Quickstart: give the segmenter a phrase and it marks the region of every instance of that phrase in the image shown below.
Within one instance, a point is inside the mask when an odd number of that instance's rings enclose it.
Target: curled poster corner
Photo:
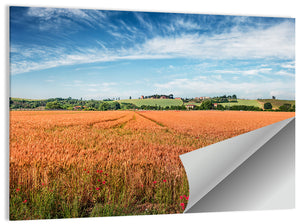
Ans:
[[[295,118],[290,118],[226,140],[194,151],[179,156],[183,164],[188,178],[190,191],[189,200],[184,213],[231,211],[282,209],[294,208],[295,204]]]

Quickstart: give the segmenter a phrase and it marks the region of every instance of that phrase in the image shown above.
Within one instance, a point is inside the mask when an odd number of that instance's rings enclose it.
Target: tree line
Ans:
[[[10,109],[15,110],[22,109],[35,110],[33,109],[48,110],[97,110],[101,111],[114,110],[232,110],[255,111],[262,111],[263,109],[258,107],[253,106],[239,105],[228,105],[224,106],[218,103],[216,104],[217,100],[214,98],[201,101],[203,102],[199,105],[192,105],[192,107],[188,107],[184,104],[177,106],[145,105],[138,106],[132,103],[120,102],[116,101],[102,100],[91,100],[73,99],[71,97],[67,98],[54,98],[43,100],[30,100],[26,99],[10,98]],[[264,110],[271,111],[295,111],[295,105],[288,104],[284,104],[278,109],[274,110],[271,103],[265,103],[264,106]],[[218,97],[218,99],[222,99],[221,102],[226,98],[228,101],[228,97]]]
[[[163,97],[163,98],[168,99],[174,99],[174,95],[172,94],[167,95],[161,94],[155,94],[153,95],[145,96],[141,96],[145,99],[159,99]],[[130,98],[131,100],[131,97]]]
[[[288,103],[282,104],[284,105],[279,106],[279,108],[275,110],[273,109],[273,105],[269,102],[265,102],[267,103],[264,103],[264,110],[270,111],[280,111],[291,112],[295,112],[295,104],[293,105]]]

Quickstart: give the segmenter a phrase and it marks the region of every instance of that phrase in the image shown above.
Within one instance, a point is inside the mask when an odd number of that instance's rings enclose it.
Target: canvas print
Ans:
[[[89,9],[25,7],[11,6],[9,10],[10,75],[9,180],[9,216],[11,220],[47,219],[162,214],[183,213],[190,199],[190,185],[180,155],[295,117],[295,20],[291,18],[149,12],[116,11]],[[217,161],[205,161],[211,165]],[[212,170],[205,170],[208,176]]]

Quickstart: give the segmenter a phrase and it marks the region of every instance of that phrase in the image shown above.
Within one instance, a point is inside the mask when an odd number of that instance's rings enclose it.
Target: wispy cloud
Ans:
[[[98,45],[91,47],[84,46],[72,47],[68,47],[68,51],[63,47],[46,47],[40,46],[36,48],[32,47],[12,46],[11,75],[68,65],[74,65],[122,60],[162,59],[181,58],[206,59],[215,60],[250,59],[259,59],[263,58],[278,59],[286,59],[293,60],[295,56],[294,41],[294,24],[288,22],[284,22],[267,28],[253,29],[250,28],[246,30],[233,29],[229,32],[211,35],[199,34],[200,33],[189,34],[183,33],[179,35],[149,37],[143,42],[139,42],[135,43],[134,35],[128,34],[138,32],[136,27],[127,25],[123,20],[118,21],[128,33],[121,33],[120,30],[108,30],[109,33],[116,38],[126,39],[136,44],[128,45],[128,42],[117,47],[108,49],[105,42],[101,41],[97,41]],[[28,12],[31,16],[39,17],[46,21],[56,18],[64,18],[62,14],[69,18],[79,18],[85,23],[92,26],[97,22],[99,25],[99,18],[105,18],[105,14],[99,11],[87,11],[75,9],[30,8]],[[145,14],[135,13],[136,19],[149,30],[153,29],[152,25],[143,15]],[[196,29],[199,25],[189,20],[177,19],[177,26],[186,26],[190,28]],[[259,72],[267,72],[267,68],[265,69],[244,71],[243,75],[255,75]],[[287,64],[282,66],[292,68],[294,64]]]
[[[222,75],[212,75],[211,77],[216,80],[222,80]]]
[[[255,76],[264,77],[264,78],[266,77],[261,75],[284,76],[291,77],[295,77],[295,74],[296,73],[285,70],[273,71],[273,69],[271,68],[260,68],[256,69],[240,70],[218,70],[214,71],[215,73],[228,74],[240,75],[247,76]]]
[[[200,35],[196,34],[188,35],[185,34],[178,37],[158,37],[151,39],[144,43],[143,50],[152,54],[165,54],[173,57],[178,56],[192,57],[216,59],[230,59],[234,58],[238,59],[261,58],[269,57],[276,58],[287,58],[291,59],[294,58],[294,28],[292,24],[287,23],[283,23],[267,29],[255,30],[248,30],[247,32],[235,31],[228,33],[218,34],[211,36]]]
[[[132,34],[137,34],[138,31],[137,28],[131,25],[126,24],[123,20],[120,20],[120,22],[122,25],[122,26],[124,29]]]
[[[282,63],[281,66],[282,68],[295,69],[295,61],[290,62]]]
[[[56,29],[64,27],[74,27],[75,24],[76,28],[80,23],[87,26],[94,27],[103,26],[103,22],[106,18],[106,14],[100,11],[94,10],[87,10],[67,8],[43,8],[33,7],[28,9],[27,14],[28,16],[36,18],[39,23],[39,28],[42,30]],[[68,25],[70,26],[65,26]]]
[[[87,67],[80,67],[75,69],[75,71],[90,70],[100,70],[108,68],[108,66],[91,66]]]
[[[216,73],[229,74],[236,74],[236,75],[238,74],[246,76],[258,76],[262,74],[266,74],[270,73],[271,70],[272,72],[272,68],[258,68],[256,69],[239,70],[238,69],[234,70],[217,70],[213,71]]]
[[[149,32],[153,32],[154,27],[153,26],[152,22],[148,21],[149,20],[145,17],[147,17],[145,13],[134,13],[134,14],[139,22],[141,26],[148,30]]]
[[[165,24],[163,27],[163,29],[167,31],[168,34],[172,34],[178,32],[195,31],[201,30],[202,27],[196,22],[190,19],[174,16],[176,17],[168,22],[170,23]]]
[[[216,89],[222,94],[232,91],[237,94],[252,97],[268,96],[271,91],[280,91],[286,95],[294,91],[293,83],[295,76],[295,26],[294,19],[281,18],[247,17],[164,13],[129,12],[107,11],[77,9],[10,7],[10,67],[13,95],[31,95],[26,93],[27,86],[36,86],[41,80],[45,85],[45,94],[38,88],[32,88],[32,95],[61,95],[68,94],[80,97],[86,95],[102,96],[110,97],[115,94],[122,97],[137,96],[162,92],[168,92],[183,96],[187,93],[191,96],[217,94]],[[23,81],[22,73],[31,79]],[[136,78],[142,74],[141,78]]]
[[[89,83],[85,82],[81,80],[73,80],[73,82],[63,84],[64,86],[69,87],[98,87],[100,88],[116,86],[118,84],[114,82],[105,82]]]
[[[274,75],[285,76],[291,77],[295,77],[295,73],[289,72],[285,70],[281,70],[276,72],[275,71]]]

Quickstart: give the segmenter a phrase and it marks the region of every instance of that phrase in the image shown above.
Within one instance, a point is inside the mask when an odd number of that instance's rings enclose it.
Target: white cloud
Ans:
[[[162,27],[168,32],[166,33],[173,33],[177,31],[180,32],[182,32],[182,30],[187,31],[193,30],[193,31],[202,29],[201,28],[201,26],[197,23],[196,22],[189,19],[184,19],[181,17],[177,17],[177,18],[170,21],[170,23],[168,23]]]
[[[270,96],[275,96],[276,98],[283,99],[283,100],[286,99],[286,100],[295,99],[295,93],[290,91],[290,92],[279,90],[272,90],[271,92],[270,90],[269,96],[272,97]]]
[[[179,19],[177,19],[176,23],[178,27],[186,29],[196,30],[194,29],[201,29],[201,26],[198,24],[190,20],[185,20],[181,18]]]
[[[98,84],[93,84],[95,83],[91,84],[86,84],[86,86],[92,87],[96,87],[100,85]]]
[[[105,82],[100,84],[104,87],[114,86],[118,84],[114,82]]]
[[[95,10],[71,9],[73,8],[48,8],[32,7],[28,9],[27,14],[29,16],[38,18],[39,28],[42,30],[58,29],[63,26],[69,28],[73,26],[78,26],[78,22],[82,23],[90,27],[94,27],[98,26],[103,27],[103,23],[105,23],[106,16],[103,12]],[[69,26],[65,25],[69,24]]]
[[[67,65],[81,64],[122,60],[153,59],[180,58],[208,59],[215,60],[248,59],[268,58],[275,59],[294,59],[295,54],[294,37],[294,25],[286,22],[266,29],[254,30],[250,30],[246,32],[237,31],[209,36],[195,34],[191,35],[183,34],[176,37],[155,37],[133,47],[125,48],[112,49],[108,52],[103,42],[100,47],[74,49],[69,53],[65,53],[64,48],[54,48],[24,49],[20,47],[19,50],[14,47],[12,49],[11,73],[15,74],[44,69]],[[259,71],[255,70],[244,72],[245,75],[254,75],[260,72],[268,72],[268,68],[261,68]]]
[[[273,69],[269,68],[262,68],[258,69],[255,69],[243,71],[242,72],[243,75],[257,75],[261,73],[268,73]]]
[[[172,57],[191,57],[215,59],[246,59],[253,58],[251,59],[268,57],[277,58],[294,58],[294,28],[292,24],[288,23],[283,23],[264,30],[249,30],[248,32],[234,31],[227,33],[210,36],[199,36],[198,34],[188,35],[182,35],[179,37],[157,37],[145,42],[142,48],[146,53],[157,54],[166,54]]]
[[[96,92],[100,90],[93,88],[89,88],[85,90],[88,90],[86,91],[92,92]]]
[[[91,83],[86,83],[80,80],[73,80],[73,83],[69,83],[63,84],[64,86],[69,87],[85,87],[83,88],[90,87],[98,87],[104,89],[102,88],[107,88],[117,85],[117,83],[113,82],[107,82]],[[94,88],[89,88],[92,89],[96,89]]]
[[[266,74],[270,73],[271,70],[272,72],[272,68],[259,68],[257,69],[240,70],[218,70],[214,71],[215,73],[230,74],[236,74],[236,75],[238,74],[246,76],[260,76],[262,74]]]
[[[121,25],[122,23],[123,28],[125,28],[125,29],[133,34],[137,34],[138,31],[136,27],[132,26],[131,26],[127,24],[122,20],[120,20]]]
[[[141,25],[147,29],[148,31],[152,32],[154,28],[153,27],[152,23],[146,20],[148,19],[145,18],[146,14],[142,13],[134,13],[134,14]]]
[[[281,66],[282,68],[295,69],[295,61],[291,61],[293,62],[289,62],[281,64]]]
[[[231,74],[247,76],[256,76],[266,78],[266,77],[261,74],[265,74],[264,75],[278,76],[295,77],[295,74],[296,73],[285,70],[273,71],[273,69],[271,68],[258,68],[258,69],[240,70],[217,70],[213,72],[217,73],[226,74]],[[236,80],[238,77],[235,78],[235,79]]]
[[[212,75],[211,77],[216,80],[222,80],[222,76],[220,75]]]
[[[53,18],[54,17],[62,16],[73,17],[79,17],[84,18],[88,17],[86,13],[79,9],[63,8],[44,8],[32,7],[28,9],[27,14],[30,16],[43,18],[41,19],[45,20],[49,20]]]
[[[192,79],[194,80],[206,80],[209,78],[206,76],[197,76]]]
[[[281,70],[279,71],[274,73],[275,75],[286,76],[291,77],[295,77],[295,74],[294,73],[283,70]]]
[[[202,96],[203,94],[210,95],[235,94],[242,98],[257,99],[255,98],[262,97],[260,98],[270,97],[270,92],[275,91],[280,91],[280,95],[276,94],[281,98],[292,99],[295,97],[294,90],[294,82],[282,82],[278,81],[262,82],[257,81],[255,82],[243,82],[235,83],[223,80],[209,79],[205,80],[195,79],[184,79],[176,79],[169,82],[162,83],[158,83],[154,84],[158,91],[162,92],[169,91],[177,95],[190,97],[193,96]],[[190,95],[185,95],[188,93]]]
[[[87,70],[95,69],[100,70],[108,68],[108,66],[90,66],[88,67],[80,67],[75,69],[76,71]]]

